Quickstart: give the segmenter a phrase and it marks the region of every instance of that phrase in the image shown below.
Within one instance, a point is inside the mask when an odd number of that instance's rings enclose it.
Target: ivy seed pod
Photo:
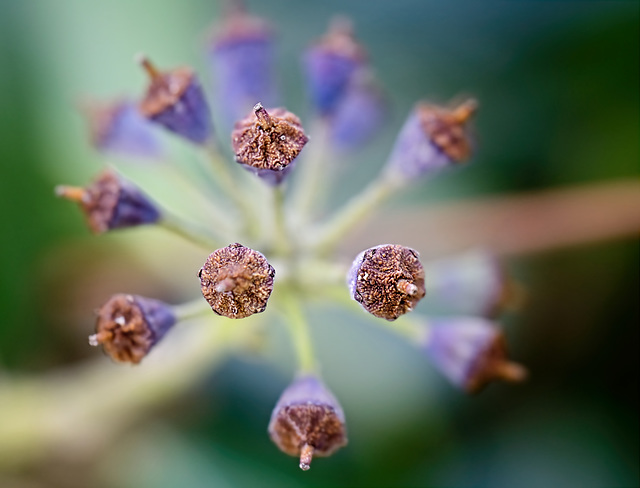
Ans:
[[[347,277],[347,281],[352,298],[359,302],[365,310],[375,316],[391,321],[412,310],[415,306],[425,295],[425,276],[423,267],[419,260],[419,255],[415,250],[399,245],[382,245],[362,251],[354,261]]]
[[[261,253],[243,246],[239,242],[215,251],[209,256],[198,274],[201,281],[201,287],[203,295],[215,313],[230,318],[244,318],[264,311],[273,288],[275,270]]]

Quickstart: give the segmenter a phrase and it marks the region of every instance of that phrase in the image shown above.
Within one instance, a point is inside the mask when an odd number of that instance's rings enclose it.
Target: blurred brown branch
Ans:
[[[385,211],[373,221],[369,221],[359,232],[353,234],[342,249],[352,255],[362,248],[387,242],[392,235],[394,241],[418,249],[425,258],[448,254],[474,247],[484,247],[502,255],[518,255],[545,251],[563,247],[619,238],[636,236],[640,235],[640,180],[620,180],[612,182],[549,190],[537,193],[512,195],[418,208],[404,208]]]

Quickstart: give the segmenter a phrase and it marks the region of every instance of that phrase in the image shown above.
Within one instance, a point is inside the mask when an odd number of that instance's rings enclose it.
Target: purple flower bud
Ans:
[[[417,252],[412,249],[398,245],[382,245],[363,251],[356,257],[348,274],[347,279],[351,297],[360,303],[366,311],[377,317],[392,321],[412,310],[415,306],[425,295],[425,274]]]
[[[331,23],[327,34],[308,50],[304,58],[304,64],[309,93],[316,110],[322,115],[327,115],[333,111],[344,94],[354,74],[365,64],[366,56],[365,52],[361,45],[355,41],[351,22],[343,18],[337,18]]]
[[[96,333],[89,337],[89,343],[93,346],[102,345],[105,352],[115,361],[137,364],[144,358],[155,344],[162,339],[169,330],[176,322],[176,318],[170,306],[164,302],[135,295],[118,294],[113,296],[99,309],[96,327]]]
[[[288,388],[283,392],[272,413],[268,429],[269,434],[274,443],[285,453],[300,458],[300,468],[305,471],[309,469],[313,456],[323,457],[328,456],[347,444],[344,413],[336,399],[319,378],[311,375],[297,377]]]
[[[84,103],[82,108],[88,122],[92,145],[101,152],[108,154],[114,154],[135,157],[158,158],[162,155],[162,148],[158,137],[152,126],[139,112],[136,106],[128,100],[117,100],[112,102],[104,103],[90,102]]]
[[[114,229],[156,223],[161,217],[160,211],[135,185],[121,177],[111,170],[104,170],[93,183],[85,188],[78,187],[60,186],[56,187],[56,195],[77,202],[85,213],[88,224],[93,233],[98,234]]]
[[[234,123],[244,117],[258,99],[268,106],[274,106],[277,102],[277,92],[274,72],[275,68],[273,34],[267,23],[261,18],[250,15],[241,5],[233,4],[228,10],[222,21],[216,28],[208,50],[212,76],[216,83],[216,105],[221,111],[228,127],[232,127]]]
[[[330,131],[332,141],[339,149],[351,149],[362,145],[372,138],[382,126],[386,115],[387,109],[381,90],[375,83],[370,73],[362,70],[355,76],[336,107],[335,111],[330,117]]]
[[[487,252],[479,251],[472,251],[464,254],[430,262],[426,265],[428,285],[432,297],[447,305],[459,311],[486,316],[495,316],[506,308],[518,303],[519,295],[517,286],[509,278],[496,256]]]
[[[524,380],[527,374],[526,369],[519,364],[508,361],[504,336],[502,332],[491,322],[485,319],[477,317],[454,317],[439,319],[429,323],[429,331],[425,346],[427,354],[434,364],[453,384],[469,393],[475,393],[481,390],[488,382],[499,379],[511,382],[519,382]]]
[[[201,87],[192,69],[184,67],[165,72],[158,71],[146,57],[141,57],[140,63],[149,75],[151,82],[144,98],[140,103],[139,108],[142,114],[150,120],[163,126],[168,130],[197,144],[205,144],[212,133],[211,117],[209,107]]]
[[[393,177],[408,180],[425,175],[432,175],[447,166],[468,159],[471,154],[471,144],[465,125],[478,106],[474,100],[469,100],[452,110],[424,103],[418,103],[399,133],[387,164],[386,171]]]
[[[308,141],[307,137],[297,116],[281,108],[272,109],[268,112],[259,102],[247,117],[236,123],[232,136],[232,145],[237,162],[244,165],[259,176],[274,184],[282,182],[293,162]]]
[[[204,297],[211,306],[214,312],[225,317],[237,319],[247,317],[255,313],[262,313],[266,308],[267,302],[273,289],[275,270],[261,253],[243,246],[239,242],[215,251],[210,255],[198,274],[201,281],[201,288]]]

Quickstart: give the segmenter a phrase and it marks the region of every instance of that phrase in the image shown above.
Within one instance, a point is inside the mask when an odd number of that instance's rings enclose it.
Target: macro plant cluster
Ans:
[[[199,282],[202,296],[190,303],[174,305],[152,298],[122,293],[113,296],[98,309],[95,329],[88,344],[101,347],[115,362],[137,364],[145,361],[158,343],[171,340],[172,330],[180,321],[207,314],[237,320],[232,330],[242,330],[242,319],[278,308],[287,325],[298,367],[293,379],[277,401],[267,431],[280,450],[299,459],[300,469],[308,470],[313,458],[330,455],[347,444],[347,425],[342,407],[322,379],[308,325],[306,303],[312,300],[332,300],[351,311],[355,303],[374,320],[418,347],[455,387],[473,394],[493,380],[521,381],[527,375],[524,368],[508,359],[504,335],[495,318],[516,299],[515,286],[494,256],[479,250],[422,263],[418,251],[397,243],[381,243],[345,260],[337,250],[339,243],[361,222],[375,214],[383,203],[404,190],[472,157],[474,143],[468,125],[478,107],[475,99],[444,106],[419,101],[406,119],[379,175],[340,208],[328,213],[323,209],[342,162],[377,135],[387,116],[387,103],[363,47],[356,39],[350,21],[335,18],[324,35],[305,50],[302,64],[313,115],[308,124],[282,106],[276,81],[274,32],[268,22],[233,2],[214,29],[205,53],[211,70],[212,94],[210,99],[192,68],[159,69],[146,55],[138,59],[150,82],[141,100],[116,100],[92,104],[86,111],[92,143],[105,157],[116,154],[151,159],[165,157],[160,128],[185,142],[198,154],[219,191],[209,196],[214,204],[206,222],[191,222],[177,216],[109,166],[85,187],[58,186],[57,195],[78,203],[93,234],[144,225],[157,225],[203,247],[210,254],[199,271],[194,270],[194,296]],[[426,294],[452,312],[444,317],[425,317],[412,311]],[[236,162],[225,160],[230,147]]]

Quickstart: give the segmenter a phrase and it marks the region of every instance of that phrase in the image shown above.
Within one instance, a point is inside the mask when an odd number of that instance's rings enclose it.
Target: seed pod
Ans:
[[[153,122],[160,124],[168,130],[197,144],[205,144],[212,133],[212,127],[210,110],[201,87],[193,71],[186,67],[177,68],[166,72],[160,72],[155,67],[146,57],[141,57],[139,62],[150,77],[150,83],[145,96],[138,106],[144,116]]]
[[[160,141],[152,125],[140,113],[135,105],[127,100],[116,100],[109,102],[99,102],[91,101],[82,103],[81,108],[87,119],[92,145],[101,153],[133,157],[158,158],[162,155],[162,149]]]
[[[409,181],[409,180],[425,175],[431,175],[449,165],[467,160],[471,154],[471,143],[466,124],[477,108],[476,100],[468,100],[452,110],[421,102],[415,108],[400,131],[386,166],[386,170],[389,176]]]
[[[169,330],[176,322],[176,318],[170,306],[161,301],[134,295],[117,294],[111,297],[99,310],[96,326],[96,333],[88,338],[91,346],[102,345],[105,352],[115,361],[137,364],[144,358],[155,344],[162,339]]]
[[[232,144],[237,162],[244,165],[259,176],[274,184],[282,182],[284,177],[291,168],[294,160],[308,141],[299,119],[293,114],[283,109],[278,108],[268,111],[259,103],[254,106],[252,113],[236,124],[232,136]]]
[[[479,317],[452,317],[430,321],[425,348],[427,354],[437,368],[448,378],[451,383],[469,393],[477,393],[491,381],[498,380],[513,382],[523,381],[527,375],[526,369],[519,364],[511,362],[507,359],[506,345],[503,333],[491,322]]]
[[[85,188],[78,187],[60,186],[56,187],[56,195],[77,202],[85,213],[88,224],[93,233],[98,234],[114,229],[156,223],[161,217],[160,212],[153,202],[146,197],[135,185],[121,177],[109,169],[103,171],[93,183]]]
[[[477,314],[488,317],[494,317],[506,309],[517,308],[522,301],[523,293],[519,286],[509,276],[496,256],[486,251],[480,250],[475,250],[425,263],[427,287],[430,291],[430,298],[434,299],[440,306],[462,313],[473,315]]]
[[[304,58],[304,64],[310,97],[317,111],[322,115],[328,115],[335,109],[355,73],[366,64],[366,53],[362,46],[354,39],[352,24],[348,19],[341,17],[333,20],[330,25],[327,34],[308,50]]]
[[[244,117],[258,99],[268,106],[274,106],[277,102],[277,93],[275,75],[274,37],[271,28],[264,19],[249,14],[239,2],[233,2],[226,10],[222,21],[216,26],[208,47],[208,57],[210,64],[212,77],[215,81],[216,106],[221,110],[228,129],[232,128],[234,123]]]
[[[230,318],[244,318],[264,311],[273,288],[275,270],[261,253],[236,243],[215,251],[210,255],[197,275],[200,277],[203,296],[211,306],[215,313]]]
[[[387,106],[380,88],[376,83],[373,75],[364,69],[355,74],[353,78],[329,119],[331,140],[336,147],[345,150],[353,149],[361,146],[371,139],[381,128],[385,120],[387,110]]]
[[[415,306],[425,295],[425,274],[417,252],[412,249],[398,245],[383,245],[365,250],[356,257],[348,274],[347,281],[352,297],[362,305],[364,309],[373,315],[391,321],[412,310]]]
[[[338,402],[321,380],[314,376],[308,375],[298,377],[282,394],[272,413],[268,429],[269,434],[274,443],[286,454],[300,458],[300,468],[305,471],[309,469],[313,456],[326,457],[347,444],[344,413]]]

